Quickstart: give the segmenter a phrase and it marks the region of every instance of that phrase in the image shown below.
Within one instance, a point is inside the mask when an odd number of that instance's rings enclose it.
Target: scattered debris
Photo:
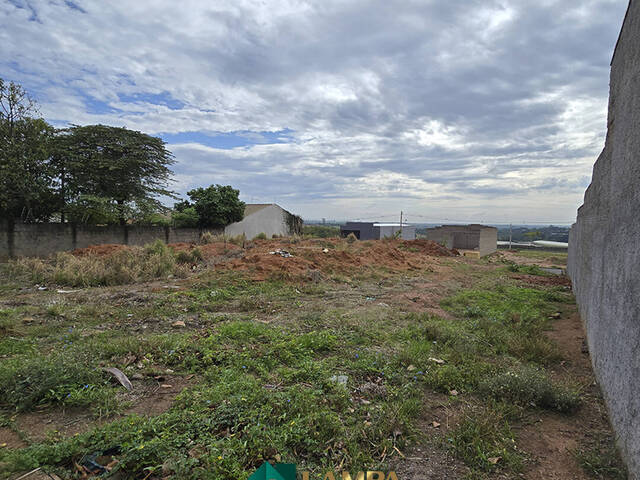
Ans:
[[[23,475],[15,479],[16,480],[20,480],[24,479],[41,470],[42,467],[39,467],[35,469],[30,471]]]
[[[127,390],[132,391],[133,387],[130,381],[126,375],[120,370],[114,367],[108,367],[102,369],[107,372],[112,374]]]
[[[344,375],[332,375],[334,376],[330,377],[329,381],[340,384],[341,385],[346,386],[348,381],[348,376]]]
[[[273,251],[268,252],[272,255],[278,255],[284,258],[289,258],[294,256],[289,252],[283,249],[277,249],[274,251]]]
[[[42,291],[48,290],[48,287],[44,286],[40,286],[36,285],[37,289],[37,290]]]
[[[326,248],[323,248],[322,252],[324,253],[328,253],[330,251]]]
[[[440,365],[444,364],[445,362],[444,360],[432,357],[429,357],[428,360],[437,364]]]
[[[449,393],[451,396],[458,396],[459,392],[458,391],[454,389],[455,390],[450,390]]]
[[[66,294],[75,293],[79,291],[80,290],[67,290],[59,289],[58,288],[57,293],[62,294]]]
[[[379,305],[377,306],[386,307],[388,308],[389,306],[388,304],[381,302],[377,304]]]
[[[416,370],[416,367],[414,365],[410,365],[407,367],[407,371],[412,371]]]
[[[161,384],[160,387],[164,389],[169,389],[173,388],[172,385],[168,384]]]
[[[117,465],[118,460],[113,458],[113,455],[120,453],[120,447],[115,447],[101,452],[96,452],[83,456],[79,463],[75,464],[77,470],[84,475],[88,474],[91,475],[101,475],[109,472]]]
[[[498,462],[503,458],[498,456],[499,457],[491,457],[487,458],[487,461],[492,464],[494,465],[498,463]]]
[[[436,421],[432,421],[434,422],[431,422],[431,426],[434,428],[438,428],[442,425],[438,422]]]
[[[186,325],[184,321],[178,320],[174,322],[173,322],[171,326],[175,328],[179,328],[186,327]]]

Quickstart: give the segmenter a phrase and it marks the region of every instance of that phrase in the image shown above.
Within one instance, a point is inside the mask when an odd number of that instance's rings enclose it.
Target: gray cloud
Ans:
[[[564,221],[573,219],[593,163],[604,141],[609,63],[627,3],[622,0],[589,0],[584,2],[507,0],[393,1],[384,2],[342,1],[199,2],[195,1],[113,2],[13,0],[0,3],[0,65],[2,76],[23,83],[38,99],[43,113],[50,121],[123,125],[155,134],[240,132],[257,143],[228,150],[195,143],[170,144],[178,161],[176,187],[181,191],[205,183],[233,183],[248,201],[278,201],[308,217],[357,218],[369,213],[404,209],[425,217],[467,220],[472,213],[488,220]],[[258,132],[287,130],[287,143],[267,144]]]

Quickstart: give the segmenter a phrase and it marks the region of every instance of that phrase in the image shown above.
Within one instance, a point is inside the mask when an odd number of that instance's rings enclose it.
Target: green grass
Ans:
[[[462,421],[449,432],[446,437],[446,444],[453,454],[475,470],[482,472],[493,472],[497,470],[507,470],[517,473],[523,470],[525,454],[517,449],[516,438],[509,424],[510,418],[512,414],[508,406],[501,404],[491,404],[484,407],[465,412]]]
[[[522,249],[517,251],[517,255],[521,257],[544,261],[557,265],[562,266],[567,264],[567,260],[568,254],[563,252],[558,252],[542,251],[527,249]]]
[[[596,436],[590,444],[581,446],[573,451],[574,456],[584,471],[588,473],[593,479],[610,480],[626,480],[628,477],[628,473],[616,448],[614,438],[611,434],[602,433]]]
[[[386,468],[388,461],[399,461],[393,446],[404,452],[420,436],[415,425],[423,410],[424,396],[456,390],[472,403],[458,426],[448,432],[443,444],[476,472],[519,472],[526,455],[519,451],[511,423],[519,421],[506,402],[518,411],[544,409],[572,412],[580,401],[575,391],[550,381],[544,369],[561,358],[543,332],[551,324],[548,315],[572,298],[562,290],[519,288],[500,280],[503,268],[477,282],[484,287],[460,291],[441,303],[453,318],[405,312],[362,299],[381,283],[352,280],[348,285],[332,282],[302,285],[278,280],[252,281],[240,274],[205,271],[190,279],[185,290],[156,292],[139,298],[117,289],[110,301],[89,293],[50,302],[56,292],[33,293],[36,303],[0,311],[0,328],[13,338],[0,340],[0,388],[0,412],[4,417],[35,409],[84,408],[104,417],[125,410],[115,399],[122,390],[100,367],[116,366],[128,374],[156,375],[171,369],[176,376],[194,375],[190,385],[178,395],[169,411],[148,418],[131,415],[117,418],[78,436],[40,441],[20,450],[0,449],[0,473],[7,474],[46,465],[64,474],[82,454],[120,448],[118,469],[135,479],[154,473],[188,479],[244,478],[265,460],[280,459],[317,474],[341,464],[347,470]],[[331,379],[336,375],[348,376],[346,388]],[[177,319],[185,319],[186,327],[177,330],[170,326]],[[28,314],[34,322],[21,322]]]

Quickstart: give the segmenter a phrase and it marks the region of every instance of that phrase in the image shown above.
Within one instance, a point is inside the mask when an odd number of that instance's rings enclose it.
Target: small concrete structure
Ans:
[[[416,230],[415,226],[397,223],[352,222],[348,222],[340,227],[341,237],[346,237],[352,233],[360,240],[377,240],[385,238],[391,238],[397,235],[404,240],[414,240],[416,237]]]
[[[445,225],[438,227],[427,229],[426,238],[450,248],[460,249],[464,255],[466,251],[477,252],[477,256],[485,256],[497,252],[497,228],[478,224],[472,224],[470,225]]]
[[[242,221],[231,224],[225,227],[224,233],[230,236],[245,235],[247,239],[252,239],[263,232],[270,239],[273,235],[282,236],[288,236],[296,234],[302,234],[302,219],[285,210],[276,204],[246,204],[244,217]]]

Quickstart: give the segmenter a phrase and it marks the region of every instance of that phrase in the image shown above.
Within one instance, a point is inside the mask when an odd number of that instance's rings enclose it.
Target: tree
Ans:
[[[115,207],[119,224],[124,224],[136,205],[144,205],[148,212],[150,205],[161,211],[163,207],[157,197],[162,195],[174,198],[174,193],[167,189],[172,172],[169,167],[174,163],[173,155],[166,149],[164,140],[137,131],[102,125],[89,126],[74,126],[61,132],[56,140],[55,159],[54,163],[60,180],[60,194],[63,204],[71,203],[80,196],[102,199]]]
[[[172,221],[175,227],[181,228],[196,227],[199,225],[199,216],[194,206],[188,201],[184,200],[174,204],[174,209],[171,215]]]
[[[52,189],[53,177],[50,160],[50,147],[54,129],[41,118],[32,118],[37,112],[35,103],[21,86],[12,82],[7,83],[0,78],[0,217],[12,222],[18,219],[25,221],[48,221],[57,207]]]
[[[198,225],[203,228],[210,227],[223,227],[231,223],[241,221],[244,216],[245,203],[239,200],[239,191],[230,186],[212,185],[206,188],[199,188],[191,190],[187,193],[193,203],[193,207],[197,213],[198,217]],[[181,201],[181,208],[184,210],[190,208]]]

